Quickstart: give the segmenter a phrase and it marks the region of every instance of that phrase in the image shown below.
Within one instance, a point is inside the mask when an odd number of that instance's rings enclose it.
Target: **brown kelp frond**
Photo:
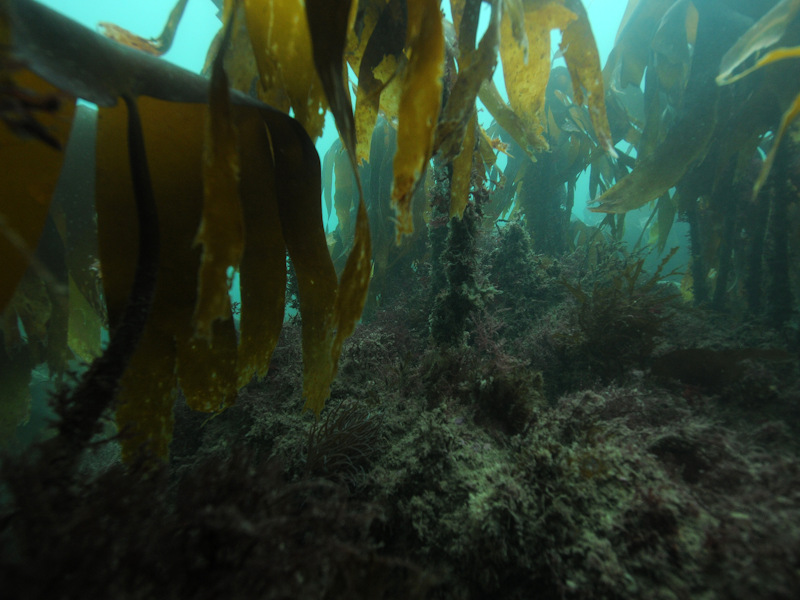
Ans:
[[[62,392],[55,406],[59,419],[59,435],[48,442],[45,454],[50,460],[59,460],[59,467],[71,472],[96,430],[99,419],[115,399],[120,380],[137,347],[150,313],[155,292],[160,250],[158,215],[147,160],[141,123],[135,101],[126,95],[124,98],[128,113],[128,148],[138,224],[138,254],[133,285],[119,323],[112,331],[109,345],[100,357],[95,360],[74,391]]]
[[[127,431],[123,444],[125,457],[133,457],[147,444],[154,455],[166,456],[172,425],[172,402],[179,383],[192,409],[214,412],[231,405],[240,386],[265,373],[282,324],[287,248],[300,280],[305,332],[306,405],[319,414],[327,395],[344,338],[351,333],[363,307],[370,271],[370,247],[366,212],[362,209],[357,219],[356,245],[339,283],[326,246],[320,211],[319,159],[306,131],[287,115],[236,92],[228,93],[221,52],[209,88],[208,81],[109,41],[32,2],[13,0],[9,5],[10,56],[52,82],[66,94],[88,98],[100,104],[97,129],[97,200],[99,251],[103,283],[111,328],[119,326],[136,272],[134,257],[141,243],[137,240],[135,186],[138,176],[131,168],[133,157],[127,149],[127,112],[114,104],[119,96],[129,97],[139,113],[160,225],[161,256],[152,311],[122,381],[117,423]],[[242,298],[240,335],[235,330],[227,293],[227,269],[240,268]],[[38,235],[32,221],[29,242],[24,227],[10,221],[10,227],[32,248]],[[68,57],[50,48],[55,39],[76,50]],[[2,286],[11,295],[21,272]],[[47,162],[29,157],[39,169]],[[194,241],[203,243],[203,254],[193,247]]]
[[[193,244],[204,247],[198,280],[198,296],[193,319],[198,337],[211,341],[213,337],[212,327],[215,320],[230,319],[228,268],[239,270],[245,243],[242,204],[239,200],[240,176],[239,139],[238,132],[233,116],[228,79],[224,67],[224,55],[229,46],[234,19],[228,18],[220,49],[213,63],[210,85],[208,111],[206,116],[203,161],[203,203],[202,218]]]
[[[800,46],[774,48],[758,60],[755,64],[735,75],[733,71],[758,50],[764,49],[779,43],[784,37],[790,25],[800,10],[800,0],[782,0],[750,28],[728,52],[724,57],[715,81],[720,85],[730,85],[746,77],[752,73],[768,65],[791,58],[800,58]],[[800,93],[798,93],[783,114],[770,150],[753,187],[753,196],[757,196],[760,190],[766,181],[775,159],[776,154],[787,130],[800,112]]]
[[[718,84],[723,85],[735,82],[753,69],[749,69],[737,75],[733,75],[734,71],[752,55],[771,46],[780,41],[792,21],[800,9],[800,0],[781,0],[747,31],[723,56],[716,79]]]

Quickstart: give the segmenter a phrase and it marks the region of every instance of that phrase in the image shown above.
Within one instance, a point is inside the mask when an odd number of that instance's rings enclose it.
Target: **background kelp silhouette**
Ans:
[[[0,1],[0,154],[3,341],[0,358],[3,437],[9,439],[28,411],[28,382],[44,370],[67,385],[53,398],[58,421],[51,438],[3,462],[2,577],[26,592],[125,596],[370,597],[526,597],[534,587],[545,597],[637,597],[708,592],[709,597],[789,597],[798,577],[790,557],[798,550],[797,415],[797,208],[795,150],[797,1],[631,0],[603,72],[584,9],[578,0],[452,1],[453,24],[442,18],[437,0],[248,0],[218,3],[222,25],[201,78],[155,59],[168,49],[187,0],[177,1],[161,36],[149,41],[107,22],[96,35],[30,1]],[[651,209],[638,237],[663,252],[675,221],[685,221],[692,252],[685,270],[677,248],[658,256],[622,248],[626,212]],[[588,168],[594,210],[608,214],[598,227],[571,218],[578,176]],[[320,161],[313,146],[330,109],[341,137]],[[551,67],[550,29],[561,29],[565,67]],[[228,290],[231,270],[240,273],[241,304],[231,305]],[[98,556],[124,569],[97,579]],[[119,440],[125,461],[96,459]],[[326,236],[320,198],[339,223]],[[508,102],[491,81],[502,61]],[[495,121],[486,130],[477,122],[478,99]],[[300,415],[299,380],[315,423]],[[300,319],[284,321],[286,289]],[[92,365],[73,382],[74,358]],[[75,105],[76,97],[97,103],[97,112]],[[479,39],[480,8],[491,16]]]

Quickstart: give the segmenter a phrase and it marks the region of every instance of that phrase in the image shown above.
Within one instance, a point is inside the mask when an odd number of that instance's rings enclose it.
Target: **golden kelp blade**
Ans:
[[[102,319],[96,310],[84,296],[71,276],[69,282],[69,305],[68,344],[70,349],[82,360],[89,363],[102,353],[101,340],[101,332],[103,325]]]
[[[205,127],[205,140],[203,156],[203,189],[204,193],[202,219],[194,244],[203,246],[202,262],[200,267],[198,297],[194,315],[196,334],[207,341],[212,340],[212,322],[231,318],[228,277],[228,269],[238,269],[244,249],[244,227],[241,204],[239,198],[239,152],[237,131],[234,122],[227,77],[223,65],[224,50],[227,46],[233,21],[229,20],[221,50],[214,62],[210,85],[210,96]]]
[[[66,146],[76,101],[29,71],[22,69],[11,72],[0,63],[0,82],[4,90],[0,93],[0,119],[0,185],[0,289],[0,311],[5,309],[28,265],[40,237],[63,162],[64,154],[45,141],[37,132],[41,132],[62,147]]]
[[[437,0],[408,0],[408,19],[407,46],[410,50],[410,59],[404,75],[402,96],[400,102],[397,147],[394,163],[394,177],[392,201],[397,214],[397,239],[413,232],[413,218],[411,210],[412,195],[432,152],[434,133],[441,105],[442,77],[444,54],[444,39],[441,14]]]
[[[247,27],[244,3],[239,1],[232,8],[232,15],[233,23],[230,42],[225,52],[225,70],[232,88],[249,95],[256,95],[259,85],[259,76],[255,56]],[[224,28],[219,31],[210,45],[202,72],[204,74],[210,74],[214,60],[219,52],[224,34]]]
[[[314,67],[309,29],[302,0],[244,0],[247,25],[261,79],[260,97],[264,102],[287,112],[291,106],[297,119],[301,122],[311,138],[316,139],[322,132],[326,103],[322,84]]]
[[[118,415],[119,426],[131,428],[131,437],[124,439],[124,452],[130,457],[144,443],[150,443],[158,455],[165,456],[171,429],[172,404],[176,378],[185,392],[188,405],[196,410],[213,411],[231,403],[236,393],[235,361],[237,348],[232,319],[215,323],[212,344],[195,339],[192,317],[197,298],[200,251],[192,247],[202,208],[202,170],[203,128],[206,107],[201,104],[184,104],[141,98],[138,103],[159,216],[162,249],[154,302],[142,339],[121,382]],[[97,201],[99,248],[111,327],[117,323],[131,286],[137,245],[135,212],[126,144],[126,109],[121,106],[111,109],[101,109],[98,118],[97,163]]]
[[[603,81],[598,52],[587,14],[580,0],[565,0],[567,7],[577,15],[577,19],[571,22],[563,32],[561,46],[573,84],[574,100],[577,105],[583,104],[585,91],[588,96],[586,100],[598,145],[611,157],[616,157],[606,111]]]
[[[382,102],[382,96],[387,95],[387,87],[394,84],[396,78],[404,63],[403,49],[406,42],[407,14],[405,0],[389,0],[380,13],[359,60],[358,71],[358,86],[356,90],[355,128],[357,140],[357,160],[359,164],[369,160],[372,136]]]
[[[751,67],[736,75],[731,75],[733,70],[754,52],[779,40],[790,22],[800,10],[800,0],[784,0],[777,5],[748,30],[723,58],[720,74],[715,78],[718,85],[725,85],[733,83],[768,64],[791,58],[800,58],[800,46],[785,48],[776,48],[761,58]],[[753,197],[757,195],[768,177],[778,149],[786,131],[800,112],[800,94],[798,94],[783,115],[781,122],[769,153],[762,167],[753,189]]]
[[[334,205],[339,229],[343,242],[349,245],[354,237],[354,225],[351,218],[351,210],[358,197],[357,183],[351,165],[349,158],[341,149],[333,158],[335,178]]]
[[[241,304],[240,337],[237,366],[239,387],[248,383],[253,376],[264,376],[267,372],[272,353],[277,343],[284,319],[286,279],[286,246],[283,236],[275,189],[275,173],[270,144],[261,115],[257,110],[239,110],[236,123],[240,132],[241,154],[240,194],[244,218],[246,242],[240,268],[240,284]]]
[[[527,123],[520,118],[502,98],[493,81],[489,80],[483,82],[478,97],[500,126],[513,138],[526,154],[533,163],[537,161],[535,152],[536,136]]]
[[[759,50],[766,48],[780,40],[785,32],[787,27],[800,9],[800,0],[782,0],[769,11],[744,34],[723,57],[720,66],[720,73],[716,78],[717,84],[722,85],[732,83],[758,67],[753,67],[735,77],[731,77],[732,72],[750,56]]]
[[[443,161],[450,160],[463,151],[462,144],[475,108],[475,101],[483,82],[491,78],[497,63],[497,56],[499,37],[499,9],[494,4],[488,28],[481,39],[477,50],[461,46],[458,61],[459,72],[437,127],[434,144],[434,152],[438,152]],[[467,20],[461,22],[466,26],[472,25],[470,32],[472,38],[478,25],[477,14],[466,12]]]
[[[312,40],[314,62],[336,122],[337,127],[355,167],[356,138],[353,111],[347,84],[344,56],[348,33],[354,23],[358,2],[351,0],[305,0],[307,18]]]
[[[460,31],[462,17],[465,10],[465,4],[466,0],[450,0],[451,13],[453,20],[454,28],[456,32]]]
[[[544,115],[545,93],[550,72],[550,31],[557,28],[563,30],[578,16],[556,0],[538,0],[525,4],[524,25],[529,43],[529,58],[526,65],[525,51],[514,38],[512,31],[511,15],[504,12],[501,25],[500,46],[505,82],[510,104],[514,111],[525,123],[533,137],[532,142],[534,150],[545,150],[549,147],[542,133],[544,126]]]
[[[338,284],[328,249],[321,216],[320,164],[318,156],[311,142],[297,131],[298,123],[281,118],[272,112],[262,111],[274,145],[280,140],[280,151],[274,152],[275,180],[281,226],[288,251],[297,275],[302,326],[303,363],[305,408],[319,414],[329,394],[330,384],[336,372],[331,351],[335,332],[334,308]]]

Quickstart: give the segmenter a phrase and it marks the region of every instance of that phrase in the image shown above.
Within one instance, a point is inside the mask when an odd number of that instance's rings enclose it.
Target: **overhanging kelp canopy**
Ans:
[[[121,382],[118,421],[131,432],[124,442],[127,456],[147,442],[159,456],[167,453],[174,393],[179,385],[192,408],[213,412],[231,405],[240,386],[265,373],[283,320],[287,252],[297,272],[302,319],[305,405],[319,415],[327,396],[344,339],[352,332],[364,306],[373,258],[367,216],[356,165],[370,156],[369,145],[379,111],[396,130],[397,148],[392,163],[391,197],[398,239],[425,223],[411,208],[430,160],[437,150],[456,164],[451,212],[459,216],[469,198],[474,167],[493,163],[493,147],[504,147],[476,126],[475,97],[487,98],[498,55],[526,86],[516,89],[510,105],[500,99],[487,105],[534,161],[549,122],[542,106],[548,76],[550,27],[562,28],[576,116],[586,98],[589,109],[580,129],[581,143],[562,135],[557,153],[588,157],[592,147],[613,156],[597,52],[580,0],[492,0],[490,26],[479,42],[477,32],[481,0],[452,0],[455,36],[441,14],[439,0],[248,0],[219,2],[225,25],[206,65],[210,80],[175,68],[153,57],[168,45],[186,2],[178,1],[161,38],[149,41],[106,24],[115,44],[28,0],[0,0],[3,94],[32,90],[17,114],[4,113],[4,151],[22,143],[30,154],[14,153],[0,183],[15,191],[14,200],[3,200],[2,258],[15,266],[2,276],[2,305],[22,315],[26,291],[12,307],[9,302],[33,256],[36,241],[48,221],[48,204],[59,168],[74,99],[83,98],[98,104],[96,139],[96,206],[82,206],[78,221],[68,214],[51,228],[63,247],[70,238],[70,224],[97,214],[98,256],[65,262],[84,265],[80,273],[69,267],[64,277],[86,305],[103,309],[96,290],[100,272],[112,331],[121,324],[141,260],[137,259],[139,190],[151,188],[157,210],[160,251],[150,313]],[[356,179],[349,198],[337,202],[337,214],[359,197],[355,220],[345,217],[353,247],[338,278],[328,250],[321,219],[319,159],[312,144],[327,109],[332,110]],[[228,293],[230,268],[241,273],[241,330],[237,340]],[[346,64],[358,75],[355,112],[351,107]],[[40,188],[27,185],[36,171]],[[131,149],[141,140],[143,159]],[[382,246],[374,254],[385,257],[390,253]],[[536,90],[536,98],[526,99],[528,88]],[[151,184],[141,184],[145,170]]]
[[[128,456],[146,442],[157,455],[166,455],[171,429],[172,400],[178,383],[192,408],[214,412],[231,404],[239,387],[253,376],[265,373],[282,324],[287,250],[297,271],[300,287],[303,334],[306,407],[319,414],[333,378],[342,341],[358,319],[366,293],[369,270],[369,229],[359,227],[354,267],[338,281],[327,249],[321,217],[319,160],[311,141],[297,122],[277,110],[234,92],[229,95],[218,71],[210,82],[112,42],[31,1],[9,0],[2,5],[2,21],[9,51],[3,56],[3,79],[16,89],[58,95],[57,116],[61,129],[49,134],[63,146],[74,97],[85,98],[100,105],[97,123],[97,207],[100,269],[112,332],[118,325],[136,272],[137,216],[128,139],[129,116],[119,97],[135,98],[158,210],[161,247],[154,301],[142,337],[120,384],[118,425],[131,428],[123,443]],[[31,258],[42,228],[62,156],[39,138],[20,140],[12,134],[1,149],[29,170],[3,168],[3,190],[20,190],[4,197],[3,263],[19,265],[3,274],[4,308]],[[227,294],[226,268],[238,268],[242,274],[241,336],[238,345]],[[222,228],[212,215],[242,214]],[[239,247],[226,255],[224,268],[210,256]],[[43,181],[35,190],[28,181]]]

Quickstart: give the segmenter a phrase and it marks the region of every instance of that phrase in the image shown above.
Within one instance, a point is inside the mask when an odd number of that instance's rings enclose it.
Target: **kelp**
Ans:
[[[478,26],[479,2],[471,2],[466,11],[466,19],[461,20],[461,29],[459,37],[458,75],[450,91],[448,99],[436,129],[434,149],[443,161],[451,160],[461,152],[465,152],[468,144],[462,145],[470,123],[475,112],[475,102],[483,82],[490,79],[496,67],[500,32],[499,27],[500,6],[498,2],[493,2],[490,21],[477,49],[470,46],[470,39],[474,41]]]
[[[778,42],[783,36],[788,26],[800,10],[800,0],[781,0],[743,35],[739,39],[723,56],[716,79],[718,84],[723,85],[732,83],[759,67],[755,66],[736,76],[732,75],[734,70],[757,51],[765,49]]]
[[[660,141],[650,148],[645,139],[634,170],[593,201],[596,205],[589,209],[595,212],[624,213],[642,206],[666,193],[694,167],[700,164],[706,156],[720,126],[718,109],[719,93],[713,79],[727,40],[735,41],[737,32],[741,30],[741,20],[734,13],[705,8],[698,20],[697,38],[691,65],[691,74],[681,101],[679,116]],[[664,125],[654,122],[665,110],[649,111],[645,131]],[[693,26],[693,19],[680,19],[684,28]],[[658,86],[657,81],[648,81],[647,86]]]
[[[522,150],[532,161],[536,161],[535,143],[536,136],[529,126],[503,99],[493,81],[487,79],[481,86],[479,93],[479,98],[498,124],[513,138]]]
[[[339,132],[344,140],[345,146],[355,165],[356,140],[354,118],[347,82],[344,56],[348,32],[354,24],[358,3],[351,0],[305,0],[306,14],[312,39],[314,63],[318,72]]]
[[[171,407],[177,381],[194,409],[217,411],[233,402],[237,389],[255,375],[264,375],[282,323],[287,247],[301,282],[306,407],[319,413],[327,396],[342,343],[359,318],[369,279],[369,239],[364,210],[358,216],[355,248],[339,283],[327,251],[320,213],[319,160],[311,142],[299,124],[284,114],[234,92],[229,97],[220,69],[216,69],[209,98],[209,82],[97,36],[37,4],[16,0],[9,4],[11,29],[14,34],[13,55],[71,97],[82,96],[99,103],[97,186],[100,264],[112,330],[125,325],[125,307],[137,267],[132,257],[139,246],[132,188],[140,187],[141,176],[129,166],[149,162],[162,244],[152,310],[122,380],[118,421],[125,430],[124,454],[131,458],[147,444],[156,455],[165,456],[171,429]],[[204,180],[207,186],[228,189],[226,202],[241,202],[246,242],[240,260],[242,300],[241,337],[238,346],[227,300],[200,327],[192,320],[205,286],[198,288],[202,249],[193,246],[203,215]],[[223,256],[207,274],[216,290],[227,290],[227,268],[235,266],[236,243],[209,224],[200,237],[206,250],[221,251]],[[67,62],[50,47],[55,39],[75,50]],[[147,160],[129,155],[126,140],[137,146],[132,136],[138,137]],[[204,132],[207,118],[216,154],[207,154],[208,140]],[[131,130],[132,111],[141,116],[141,125]],[[114,104],[120,95],[128,99],[127,109]],[[43,168],[37,154],[31,163]],[[203,164],[210,170],[203,178]]]
[[[631,174],[625,174],[631,164],[618,162],[592,180],[592,196],[599,180],[609,181],[606,172],[616,179],[615,185],[596,199],[598,211],[620,214],[656,199],[649,241],[663,247],[676,216],[688,224],[692,259],[681,289],[696,303],[713,302],[716,309],[732,308],[738,300],[754,315],[763,312],[762,296],[772,295],[761,274],[767,251],[784,252],[791,241],[772,234],[767,225],[776,194],[760,199],[753,196],[763,185],[781,142],[786,143],[786,132],[800,108],[796,86],[786,84],[797,79],[797,61],[781,60],[794,57],[798,32],[796,3],[771,1],[745,3],[732,0],[701,2],[644,0],[638,3],[618,38],[604,75],[618,101],[612,103],[615,137],[622,131],[641,131],[639,138],[627,135],[635,146],[637,159]],[[632,65],[649,53],[644,87],[645,119],[634,115],[635,107],[622,103],[621,86],[625,80],[624,61]],[[634,39],[642,40],[637,51],[629,42]],[[627,82],[639,86],[640,77]],[[774,185],[783,185],[779,176]]]
[[[451,187],[450,212],[451,217],[461,218],[468,203],[473,170],[473,162],[475,153],[477,124],[477,116],[473,111],[473,115],[468,124],[461,151],[453,161],[453,173]]]
[[[4,106],[15,106],[14,114],[3,113],[3,122],[13,121],[13,127],[0,126],[0,160],[3,166],[0,176],[0,186],[3,190],[0,202],[0,254],[3,258],[3,266],[0,270],[0,312],[6,308],[17,285],[31,261],[45,222],[63,159],[63,153],[53,145],[65,147],[70,128],[70,123],[75,107],[75,99],[63,94],[44,79],[23,68],[0,70],[0,93]],[[47,139],[30,132],[30,128],[21,124],[30,120],[36,121],[36,129],[46,133]],[[37,108],[36,103],[48,99],[42,108]]]
[[[205,135],[202,165],[203,171],[203,204],[201,221],[193,245],[202,245],[203,249],[198,281],[198,295],[194,315],[194,323],[197,335],[211,342],[213,321],[230,319],[228,269],[239,269],[245,243],[242,207],[239,198],[240,170],[238,144],[238,131],[234,124],[227,76],[224,69],[224,54],[229,44],[234,20],[231,15],[228,19],[219,54],[214,60],[209,88],[210,96],[205,122]]]
[[[536,162],[538,153],[550,147],[544,134],[548,126],[545,108],[546,92],[550,75],[550,30],[554,28],[562,29],[561,51],[568,65],[576,105],[580,105],[588,98],[592,132],[603,150],[613,157],[615,153],[606,114],[604,90],[596,47],[587,16],[580,2],[569,0],[537,0],[530,2],[505,2],[500,37],[500,51],[509,99],[508,105],[502,98],[491,80],[484,80],[479,93],[480,99],[495,119],[511,136],[531,161]]]
[[[601,76],[599,56],[587,14],[580,0],[565,0],[565,5],[578,17],[569,23],[563,33],[561,47],[572,80],[574,104],[581,106],[586,101],[597,142],[601,149],[612,158],[616,157],[606,112],[603,80]]]
[[[378,115],[384,90],[402,69],[406,62],[403,52],[406,41],[407,15],[405,0],[390,0],[385,4],[378,2],[369,4],[380,14],[369,29],[365,29],[362,35],[363,50],[359,53],[353,52],[349,58],[351,66],[358,67],[358,85],[356,90],[355,125],[357,141],[357,160],[359,164],[369,159],[372,134]]]
[[[415,193],[436,148],[459,162],[458,201],[464,202],[483,165],[494,165],[493,151],[504,147],[475,126],[475,96],[489,92],[498,43],[500,2],[494,2],[491,25],[475,48],[479,2],[455,2],[460,65],[453,87],[442,93],[446,45],[454,53],[456,35],[446,34],[437,0],[346,1],[254,0],[225,4],[230,43],[218,36],[209,63],[211,83],[81,29],[45,9],[24,0],[10,0],[14,56],[58,89],[100,104],[97,165],[100,269],[112,328],[120,325],[135,272],[136,233],[132,187],[138,184],[132,166],[146,161],[150,169],[162,244],[152,311],[122,381],[118,422],[127,430],[125,453],[130,458],[146,443],[158,455],[166,454],[176,382],[194,409],[216,411],[232,404],[239,386],[265,373],[282,324],[287,251],[297,275],[302,322],[305,406],[319,415],[335,373],[343,340],[351,333],[364,305],[374,257],[376,272],[387,272],[395,256],[382,236],[373,258],[368,221],[389,232],[393,223],[382,202],[369,207],[360,200],[353,219],[341,218],[341,240],[354,246],[345,262],[343,251],[336,254],[339,277],[331,259],[321,218],[319,159],[309,137],[318,135],[326,106],[332,109],[349,159],[333,162],[338,194],[350,194],[349,201],[335,199],[337,213],[351,215],[359,178],[343,176],[364,156],[363,136],[371,135],[378,109],[397,127],[398,148],[393,159],[391,200],[396,208],[397,235],[407,234],[423,223],[422,212],[411,208],[422,195]],[[552,178],[559,185],[572,180],[575,167],[598,146],[611,155],[597,53],[579,2],[555,2],[583,24],[563,51],[571,70],[574,104],[555,151],[569,163]],[[544,33],[532,34],[522,22],[532,3],[506,0],[510,36],[524,68]],[[533,120],[522,118],[500,99],[490,110],[506,110],[508,129],[523,142],[518,154],[534,158]],[[241,278],[241,319],[238,343],[227,295],[228,271],[238,267]],[[126,146],[134,113],[142,119],[138,130],[147,160],[134,159]],[[350,107],[344,59],[359,73],[355,117]],[[274,108],[227,89],[226,76],[233,87],[274,104]],[[74,51],[67,61],[51,48],[55,40]],[[381,157],[378,181],[385,181],[390,157]],[[127,97],[127,108],[115,105],[120,97]],[[253,63],[258,66],[258,81],[252,80]],[[293,109],[300,123],[284,113]]]
[[[733,71],[755,52],[779,42],[785,33],[788,26],[800,10],[800,0],[782,0],[750,28],[724,56],[716,80],[719,85],[729,85],[736,82],[769,64],[792,58],[800,58],[800,46],[775,48],[759,59],[755,64],[734,76]],[[770,150],[753,187],[753,195],[756,196],[766,181],[773,164],[778,149],[788,128],[800,113],[800,92],[783,114]]]
[[[392,201],[396,212],[398,241],[402,236],[414,232],[411,204],[414,191],[432,154],[435,130],[441,106],[442,77],[444,56],[444,39],[441,13],[436,0],[408,0],[408,23],[405,42],[411,55],[403,76],[402,94],[400,99],[397,149],[394,160],[394,178]]]
[[[473,48],[477,32],[480,2],[469,2],[461,14],[459,37],[458,74],[450,92],[436,131],[434,150],[438,152],[440,161],[453,161],[450,207],[450,216],[461,218],[468,202],[477,137],[478,126],[475,102],[482,83],[491,78],[496,66],[500,31],[500,10],[498,1],[493,3],[490,21],[477,49]]]
[[[303,17],[303,0],[243,0],[248,34],[251,41],[260,77],[259,99],[286,112],[291,108],[312,139],[316,139],[321,134],[324,123],[324,114],[327,107],[323,86],[315,68],[308,22]]]
[[[630,0],[616,37],[614,46],[606,62],[603,73],[605,82],[611,86],[623,90],[630,85],[639,86],[646,68],[651,44],[662,16],[674,4],[675,0]]]
[[[551,0],[539,0],[525,3],[523,17],[529,48],[522,48],[512,32],[511,20],[513,13],[505,13],[502,18],[500,40],[500,52],[502,59],[505,83],[510,105],[516,114],[526,122],[533,136],[532,142],[534,151],[548,150],[548,145],[542,134],[544,127],[544,111],[545,93],[550,71],[551,58],[549,33],[553,29],[565,30],[570,23],[577,18],[576,14],[567,8],[564,3]]]

